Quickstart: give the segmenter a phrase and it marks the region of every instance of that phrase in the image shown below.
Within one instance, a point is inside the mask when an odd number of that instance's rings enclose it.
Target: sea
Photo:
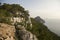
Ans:
[[[49,30],[53,32],[59,36],[60,36],[60,19],[46,19],[45,22],[46,27],[47,26]]]

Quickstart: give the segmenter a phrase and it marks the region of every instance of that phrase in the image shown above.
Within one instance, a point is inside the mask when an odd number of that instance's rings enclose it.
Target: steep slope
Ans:
[[[35,35],[30,32],[27,30],[26,29],[30,28],[31,29],[32,28],[32,24],[30,18],[30,17],[27,10],[26,10],[21,6],[17,4],[4,4],[0,6],[1,10],[0,8],[0,15],[1,13],[0,18],[0,23],[3,23],[8,24],[15,27],[15,31],[16,30],[14,34],[15,34],[15,40],[38,40]],[[8,39],[3,39],[6,40],[10,40]],[[9,39],[12,40],[14,39]],[[4,11],[4,12],[3,13],[3,11]],[[7,27],[8,27],[8,26],[7,25]],[[9,26],[9,28],[10,28],[10,27]],[[7,30],[8,30],[8,29],[7,28]],[[11,29],[11,31],[12,31],[12,30]],[[10,32],[9,31],[9,33],[10,33]]]
[[[0,26],[0,30],[1,32],[0,32],[2,36],[0,36],[0,38],[1,40],[60,40],[60,37],[55,34],[55,33],[52,32],[47,28],[48,27],[43,24],[44,22],[43,19],[40,18],[40,17],[38,17],[34,19],[34,18],[30,18],[30,15],[28,13],[30,12],[28,10],[25,10],[23,7],[17,4],[7,4],[5,3],[2,5],[0,4],[0,22],[1,24],[0,24],[1,26]],[[5,37],[4,35],[7,35],[8,36],[7,39],[4,38]],[[8,29],[8,34],[6,34]],[[38,20],[36,20],[38,18]],[[3,35],[2,33],[4,33]],[[12,38],[11,38],[12,35]],[[39,20],[39,22],[38,21]],[[41,21],[42,21],[42,22]],[[43,23],[42,22],[43,22]],[[3,25],[3,26],[2,26]],[[5,25],[6,25],[6,26]],[[12,27],[13,26],[13,27]],[[3,36],[3,37],[2,36]],[[10,37],[10,38],[9,38]]]
[[[18,39],[19,40],[38,40],[36,36],[29,31],[24,28],[26,27],[19,25],[17,25],[15,26],[16,30],[16,35]]]
[[[31,32],[36,35],[39,40],[60,40],[60,37],[54,33],[50,31],[47,27],[48,26],[46,26],[42,23],[38,22],[33,18],[31,18],[33,28],[32,26],[32,28]]]

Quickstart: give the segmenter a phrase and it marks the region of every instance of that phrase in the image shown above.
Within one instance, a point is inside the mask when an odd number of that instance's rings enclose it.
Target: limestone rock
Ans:
[[[18,37],[22,39],[23,40],[38,40],[36,36],[30,32],[26,30],[24,26],[18,26],[16,27],[17,31]],[[20,27],[20,28],[19,29],[19,27]],[[20,40],[20,39],[19,38],[19,40]]]
[[[0,24],[0,40],[16,40],[14,39],[15,35],[15,27],[7,24],[1,23]]]

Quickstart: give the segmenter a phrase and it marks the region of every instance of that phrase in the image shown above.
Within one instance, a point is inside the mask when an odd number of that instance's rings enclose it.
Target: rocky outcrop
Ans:
[[[45,23],[45,21],[41,18],[38,16],[36,17],[35,18],[36,21],[41,23]]]
[[[16,28],[17,32],[16,30],[16,34],[19,36],[17,36],[19,40],[38,40],[36,36],[30,32],[26,30],[24,26],[18,25]]]
[[[27,15],[23,15],[23,13],[20,12],[15,13],[17,15],[16,17],[13,16],[13,17],[9,17],[9,19],[11,21],[11,25],[8,25],[8,23],[10,23],[9,21],[7,20],[9,22],[6,24],[6,23],[4,24],[4,23],[0,23],[1,26],[0,26],[0,35],[1,35],[0,38],[1,40],[17,40],[15,39],[15,36],[18,40],[37,40],[36,36],[27,30],[25,30],[28,29],[28,27],[31,29],[32,28],[32,22],[31,22],[31,19],[30,16],[27,16]],[[6,18],[7,19],[7,18]]]
[[[7,24],[1,23],[0,24],[0,40],[15,40],[15,27]]]
[[[17,26],[12,26],[12,25],[4,24],[4,23],[0,23],[0,40],[16,40],[16,38],[17,38],[18,40],[37,40],[36,36],[33,34],[31,32],[27,31],[24,26],[18,25]],[[15,38],[15,37],[17,37]]]

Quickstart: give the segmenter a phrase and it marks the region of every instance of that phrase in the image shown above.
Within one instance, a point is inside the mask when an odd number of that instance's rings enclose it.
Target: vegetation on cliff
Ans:
[[[1,4],[0,2],[0,22],[7,23],[11,24],[9,23],[12,21],[8,20],[13,17],[22,17],[26,19],[24,20],[28,20],[28,15],[29,17],[28,10],[26,10],[21,6],[18,4],[7,4],[5,3]],[[18,11],[19,14],[17,14]],[[21,12],[21,16],[20,14]],[[4,22],[4,20],[5,20],[5,21]]]
[[[27,13],[30,13],[21,6],[17,4],[5,4],[7,3],[1,4],[0,2],[0,23],[5,23],[10,24],[11,22],[9,18],[14,17],[22,17],[26,19],[24,20],[28,20],[28,18],[29,14]],[[39,39],[37,40],[60,40],[60,37],[58,36],[54,33],[50,31],[47,27],[48,26],[46,26],[42,23],[38,22],[33,18],[31,18],[32,26],[32,27],[31,29],[29,25],[31,24],[27,24],[27,28],[26,29],[35,35],[37,35],[35,36]],[[23,14],[21,15],[18,14],[17,16],[16,12],[19,12]],[[25,25],[26,25],[26,24],[25,23]]]
[[[42,23],[38,22],[33,18],[31,18],[32,24],[33,25],[32,30],[30,30],[32,33],[36,35],[39,40],[60,40],[60,37],[54,33],[50,31],[47,27],[48,26],[46,26]]]

